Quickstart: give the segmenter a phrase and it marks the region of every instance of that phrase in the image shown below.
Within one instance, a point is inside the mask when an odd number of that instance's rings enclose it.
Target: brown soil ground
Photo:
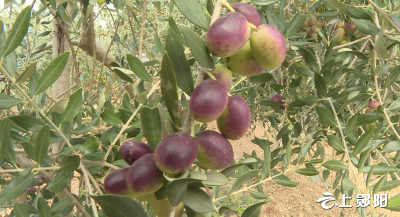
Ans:
[[[317,217],[326,216],[339,217],[342,210],[345,217],[360,216],[356,210],[356,204],[353,197],[349,204],[353,206],[352,208],[344,208],[334,207],[329,210],[324,210],[319,203],[315,201],[320,198],[324,192],[328,192],[333,193],[326,188],[322,182],[313,181],[310,177],[301,175],[294,172],[289,172],[284,174],[293,181],[299,183],[297,187],[287,187],[280,185],[273,181],[264,183],[263,185],[264,193],[265,193],[274,199],[263,206],[261,214],[258,216],[285,217]],[[244,152],[251,154],[254,149],[258,156],[263,156],[263,150],[258,146],[252,143],[251,140],[255,137],[268,139],[275,142],[274,138],[266,138],[264,128],[260,126],[257,126],[253,134],[236,141],[231,141],[235,154],[236,159],[242,157]],[[400,213],[391,211],[380,207],[374,209],[375,216],[399,217]],[[400,193],[400,187],[387,192],[378,192],[381,193],[387,193],[389,198],[399,193]],[[366,175],[358,178],[360,186],[365,186]],[[332,153],[332,148],[326,144],[325,149],[326,153]],[[210,123],[210,128],[214,130],[218,130],[215,123]],[[330,177],[328,181],[329,185],[333,183],[334,177]],[[291,167],[298,168],[302,168],[305,166],[297,166],[291,165]],[[241,216],[237,214],[233,214],[230,216]],[[341,203],[341,195],[339,199]],[[371,214],[367,214],[367,216],[371,216]],[[326,204],[331,206],[331,203]],[[370,206],[368,210],[368,213],[370,210]]]

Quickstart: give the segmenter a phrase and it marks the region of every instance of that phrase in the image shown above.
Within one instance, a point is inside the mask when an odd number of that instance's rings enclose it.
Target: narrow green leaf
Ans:
[[[288,177],[282,174],[272,179],[274,180],[274,181],[281,185],[289,187],[294,187],[298,185],[299,184],[295,182],[290,180]]]
[[[16,158],[14,148],[11,139],[10,135],[11,133],[11,128],[10,123],[8,119],[4,119],[1,121],[0,128],[0,160],[3,159],[7,160],[7,161],[13,165],[16,165]]]
[[[358,19],[372,20],[372,16],[367,12],[367,10],[356,8],[350,8],[346,9],[346,10],[350,17]]]
[[[51,210],[51,209],[47,202],[43,197],[39,197],[37,203],[37,209],[40,217],[52,217]]]
[[[62,171],[59,171],[53,180],[49,183],[48,184],[46,189],[55,192],[59,192],[66,188],[72,179],[74,174],[74,172],[69,172],[61,170]]]
[[[152,79],[147,70],[143,64],[140,59],[139,60],[136,56],[129,54],[127,54],[127,60],[129,64],[132,71],[141,79],[148,82],[152,82]]]
[[[314,168],[300,168],[302,169],[298,169],[294,171],[302,175],[309,176],[314,176],[319,174],[318,170],[317,170]]]
[[[31,187],[35,174],[31,173],[27,177],[23,177],[19,176],[11,180],[11,182],[3,189],[0,195],[0,203],[2,203],[10,200],[15,198],[25,192],[27,188]]]
[[[390,142],[386,145],[384,147],[382,151],[380,152],[383,153],[384,153],[396,151],[400,150],[400,141],[392,141]]]
[[[45,90],[53,84],[58,78],[61,74],[67,63],[70,52],[66,52],[58,56],[49,63],[43,72],[42,76],[41,77],[37,83],[35,91],[35,95]]]
[[[19,116],[15,116],[8,118],[11,120],[20,127],[26,130],[36,132],[41,130],[45,124],[44,122],[39,119],[34,117],[30,115],[17,115]]]
[[[351,20],[355,25],[358,30],[363,33],[369,35],[376,35],[379,33],[379,29],[372,21],[364,19],[359,19],[351,18]]]
[[[15,216],[16,217],[26,217],[31,215],[32,214],[37,214],[37,211],[32,205],[28,204],[14,203],[13,208],[13,212]]]
[[[47,125],[46,125],[39,131],[35,145],[35,155],[37,163],[41,163],[45,157],[48,151],[48,149],[50,145],[50,127]]]
[[[262,207],[266,202],[261,202],[250,206],[247,208],[246,209],[241,216],[242,217],[258,217],[260,215]]]
[[[357,121],[358,113],[355,114],[351,117],[346,125],[346,135],[349,135],[356,126]]]
[[[378,36],[375,41],[375,45],[374,47],[377,54],[381,59],[387,59],[388,57],[388,52],[385,45],[383,37],[384,37],[385,28],[384,21],[386,20],[382,20],[381,28],[379,33]]]
[[[400,111],[400,97],[398,98],[391,104],[390,105],[386,110],[387,111]]]
[[[238,168],[247,164],[257,163],[256,162],[258,161],[254,158],[247,158],[240,161],[236,164],[230,166],[221,171],[221,173],[227,177],[231,176],[236,170]]]
[[[356,143],[353,150],[352,157],[356,156],[357,154],[361,152],[366,145],[367,143],[368,145],[369,140],[372,139],[375,129],[370,129],[361,136]]]
[[[172,206],[176,207],[183,199],[185,195],[187,190],[188,184],[199,181],[198,179],[188,178],[184,178],[182,179],[177,179],[170,182],[167,187],[167,191],[168,199]]]
[[[324,78],[320,75],[316,73],[315,72],[314,77],[315,87],[318,95],[320,98],[324,98],[327,94],[327,86]]]
[[[207,180],[201,182],[205,185],[210,186],[220,186],[225,185],[228,181],[226,177],[222,174],[218,172],[216,172],[211,171],[206,173],[207,177]]]
[[[111,67],[118,76],[125,81],[132,83],[134,83],[134,81],[131,76],[135,75],[134,74],[132,71],[124,68],[118,67]]]
[[[344,151],[345,149],[340,139],[340,138],[335,135],[329,135],[327,136],[328,142],[328,144],[337,151]]]
[[[194,87],[191,70],[189,64],[186,59],[183,47],[179,41],[179,37],[176,32],[170,28],[166,31],[168,32],[166,40],[166,52],[174,73],[176,77],[177,84],[186,94],[191,95],[192,91],[193,91]]]
[[[314,50],[310,49],[305,49],[301,48],[301,53],[305,60],[306,64],[310,70],[314,71],[314,73],[316,73],[320,71],[320,69],[315,55]]]
[[[117,125],[122,123],[122,122],[118,115],[109,109],[108,108],[104,108],[104,109],[100,116],[106,123],[113,125]]]
[[[377,194],[379,191],[382,185],[386,180],[387,174],[386,174],[382,176],[378,182],[374,185],[372,193],[375,194]]]
[[[25,70],[19,77],[16,82],[19,83],[23,82],[25,81],[33,75],[36,69],[37,62],[36,61],[34,62],[28,66]]]
[[[62,159],[61,167],[60,169],[67,172],[72,172],[76,170],[79,166],[80,162],[80,157],[77,155],[74,155],[70,156],[64,156]]]
[[[154,43],[157,50],[161,55],[164,55],[165,54],[165,50],[164,47],[163,47],[160,39],[156,32],[155,32],[153,36],[154,40]]]
[[[337,126],[336,121],[332,113],[328,108],[320,106],[318,106],[317,105],[316,110],[320,119],[324,124],[332,126]]]
[[[8,36],[4,46],[2,57],[6,56],[17,48],[20,44],[27,33],[31,16],[31,11],[32,7],[29,5],[23,9],[17,17],[10,32],[9,36]]]
[[[343,10],[345,10],[352,7],[352,5],[345,4],[338,0],[327,0],[328,3],[335,8]]]
[[[71,120],[78,115],[81,110],[83,103],[82,88],[80,88],[74,92],[69,98],[69,101],[67,106],[65,110],[62,114],[60,121],[61,124],[67,122]]]
[[[23,103],[23,101],[15,97],[0,93],[0,109],[3,109],[11,107],[21,103]]]
[[[373,146],[370,147],[366,150],[363,152],[361,152],[359,161],[358,162],[357,169],[358,167],[358,172],[361,172],[363,170],[366,160],[369,159],[370,155],[370,153],[373,149]]]
[[[101,207],[103,211],[107,216],[130,217],[148,217],[146,213],[141,204],[130,198],[125,196],[115,195],[111,194],[107,194],[105,195],[101,195],[97,196],[91,195],[91,196]]]
[[[179,122],[180,124],[178,113],[178,95],[177,88],[176,79],[171,63],[167,54],[165,54],[162,61],[161,69],[160,73],[161,81],[160,87],[161,85],[161,92],[166,105],[170,116],[176,126]]]
[[[140,111],[140,117],[142,126],[143,134],[147,140],[148,143],[154,150],[160,141],[161,141],[162,137],[163,128],[162,130],[160,115],[158,108],[159,107],[152,108],[145,106],[143,106]]]
[[[215,212],[214,206],[212,201],[208,194],[204,191],[199,188],[188,188],[183,199],[183,203],[194,211],[199,213],[210,212]]]
[[[114,7],[117,9],[118,9],[122,10],[125,6],[126,2],[126,0],[113,0]]]
[[[330,170],[336,171],[339,171],[348,169],[348,168],[343,162],[336,160],[329,160],[325,162],[321,165]]]
[[[379,191],[387,191],[398,187],[399,185],[400,187],[400,180],[389,180],[391,181],[386,181],[380,186]]]
[[[258,192],[249,190],[248,193],[255,199],[265,199],[269,198],[269,195],[265,194],[261,192]]]
[[[390,207],[395,207],[400,206],[400,193],[396,195],[390,198],[389,198],[387,206]]]
[[[186,27],[182,27],[181,30],[187,44],[191,50],[193,55],[197,61],[198,61],[201,66],[212,69],[214,68],[214,63],[208,51],[202,38],[192,30],[190,28]]]
[[[387,165],[385,164],[378,164],[377,166],[376,164],[372,173],[372,175],[383,175],[387,173],[389,173],[398,172],[400,169],[396,167]],[[361,170],[365,173],[369,173],[372,167],[373,166],[365,166],[363,170]]]
[[[398,66],[391,70],[391,71],[387,79],[386,78],[385,88],[387,88],[394,84],[397,80],[397,79],[400,74],[400,66]]]
[[[240,189],[241,186],[249,180],[254,177],[258,175],[259,171],[260,170],[251,170],[243,174],[237,178],[229,192],[229,195],[234,192]]]
[[[197,0],[187,0],[183,1],[179,0],[173,0],[174,3],[186,18],[196,25],[206,30],[209,28],[209,24],[206,17],[204,12],[200,4]]]
[[[57,204],[52,205],[51,210],[52,213],[58,212],[64,209],[67,205],[71,203],[72,199],[71,197],[66,197],[64,198],[56,203]]]
[[[306,16],[302,16],[302,15],[303,14],[297,13],[291,20],[286,30],[286,38],[289,38],[290,36],[298,31],[304,23],[307,18]]]
[[[356,125],[358,126],[371,123],[376,121],[381,118],[382,118],[382,114],[374,113],[366,113],[364,114],[360,114],[358,115]]]
[[[354,190],[356,188],[355,184],[348,178],[346,177],[342,179],[342,189],[348,191]]]
[[[253,76],[252,75],[249,79],[249,81],[254,83],[263,84],[270,81],[274,78],[271,73],[263,73]]]

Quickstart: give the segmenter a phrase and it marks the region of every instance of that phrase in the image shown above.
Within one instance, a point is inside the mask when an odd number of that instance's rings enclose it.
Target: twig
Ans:
[[[374,7],[375,11],[376,11],[381,14],[384,18],[385,19],[387,20],[394,29],[396,29],[396,31],[400,33],[400,30],[396,25],[389,17],[386,12],[385,12],[371,0],[366,0]]]
[[[120,15],[118,10],[116,10],[118,19],[116,25],[114,34],[109,45],[105,54],[103,58],[102,64],[101,65],[103,66],[104,64],[111,47],[115,38],[116,37],[119,26],[120,20]],[[101,80],[103,69],[104,67],[101,67],[100,69],[98,81],[98,86],[96,94],[97,95],[93,98],[97,98],[100,92]],[[95,53],[96,51],[97,47],[94,51]],[[108,9],[108,6],[107,7]]]
[[[368,39],[372,37],[373,36],[370,35],[366,36],[357,40],[355,40],[345,44],[333,47],[334,50],[340,49],[341,48],[346,47],[350,45],[355,44],[365,39]]]
[[[141,102],[139,105],[131,116],[128,120],[124,125],[118,134],[110,145],[110,146],[107,151],[103,159],[104,163],[105,162],[111,152],[111,151],[113,147],[119,139],[119,138],[128,127],[130,123],[137,114],[138,113],[140,109],[143,105]],[[158,81],[149,92],[146,99],[149,98],[158,87],[160,85],[160,81]]]
[[[144,27],[146,19],[146,12],[147,4],[147,0],[144,0],[143,3],[143,11],[141,23],[140,37],[139,46],[139,59],[142,60],[142,56],[143,42]]]

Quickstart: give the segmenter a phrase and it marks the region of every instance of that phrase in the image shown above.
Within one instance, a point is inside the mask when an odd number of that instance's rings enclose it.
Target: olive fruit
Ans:
[[[194,89],[191,96],[189,103],[189,109],[192,116],[195,120],[205,123],[210,122],[216,119],[221,115],[225,108],[227,104],[228,100],[228,96],[226,88],[222,84],[215,80],[208,79],[203,81],[198,85]]]
[[[268,69],[277,67],[281,65],[285,59],[286,55],[286,45],[285,40],[283,36],[279,30],[275,27],[271,25],[267,24],[263,24],[258,27],[255,31],[251,33],[250,39],[250,43],[251,49],[256,60],[260,65]]]
[[[261,17],[257,10],[251,5],[246,3],[240,3],[242,2],[238,3],[231,4],[231,7],[237,12],[241,13],[246,17],[247,21],[251,23],[256,26],[262,25],[261,24]]]
[[[157,167],[163,172],[170,175],[177,175],[182,173],[190,167],[195,160],[198,153],[198,149],[197,144],[195,139],[188,134],[183,132],[176,132],[166,136],[166,137],[162,139],[158,145],[155,150],[154,156]]]
[[[238,74],[246,76],[253,76],[261,73],[266,69],[260,65],[255,59],[250,46],[250,41],[248,41],[240,51],[233,55],[233,56],[229,57],[228,66],[235,74]]]
[[[245,99],[238,95],[234,95],[229,97],[228,102],[226,108],[222,114],[217,120],[217,124],[218,128],[222,135],[223,135],[227,138],[232,140],[236,140],[240,138],[245,135],[250,125],[251,118],[250,115],[250,110],[248,105]]]
[[[129,168],[128,172],[126,176],[126,181],[129,188],[132,192],[133,197],[137,197],[147,195],[155,192],[160,189],[163,185],[164,178],[162,172],[158,168],[155,162],[155,153],[150,153],[141,157],[132,164]]]
[[[232,163],[234,156],[233,150],[231,144],[224,136],[217,132],[210,130],[206,130],[198,133],[196,140],[198,145],[199,151],[197,157],[198,162],[199,160],[200,166],[204,169],[210,169],[219,170],[223,169],[227,167]]]
[[[205,41],[207,47],[210,53],[220,57],[227,57],[232,55],[239,51],[244,45],[249,38],[251,30],[247,20],[243,14],[236,12],[228,12],[216,20],[210,27],[207,33]]]
[[[132,165],[132,163],[138,159],[146,154],[154,152],[152,148],[148,145],[142,142],[131,139],[127,139],[129,140],[126,140],[122,143],[119,151],[122,157],[127,164]]]

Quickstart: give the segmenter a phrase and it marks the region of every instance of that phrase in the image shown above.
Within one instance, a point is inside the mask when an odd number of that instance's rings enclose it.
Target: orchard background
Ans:
[[[232,1],[162,0],[69,1],[65,0],[20,1],[6,0],[0,6],[0,116],[0,215],[17,216],[153,216],[156,211],[162,216],[209,216],[300,216],[304,215],[317,216],[398,216],[400,209],[400,138],[399,131],[400,91],[398,58],[400,38],[400,1],[344,1],[256,0],[247,2],[258,10],[262,21],[278,28],[285,38],[287,53],[282,65],[251,77],[235,74],[230,93],[244,97],[251,109],[251,124],[246,137],[232,142],[235,153],[235,162],[226,169],[216,171],[202,170],[195,164],[181,177],[167,177],[163,187],[155,193],[152,200],[146,201],[105,193],[103,187],[104,179],[111,171],[128,166],[119,153],[120,144],[130,137],[156,146],[163,137],[177,131],[185,131],[193,135],[206,128],[218,131],[215,122],[205,124],[187,119],[190,94],[206,72],[218,63],[227,64],[227,58],[219,58],[208,53],[203,40],[211,21],[225,13]],[[387,208],[356,208],[356,194],[389,193]],[[333,193],[338,204],[342,204],[342,193],[354,198],[348,202],[354,208],[325,211],[315,202],[325,192]],[[282,100],[269,99],[277,92],[282,96]],[[290,206],[300,200],[298,207]]]

